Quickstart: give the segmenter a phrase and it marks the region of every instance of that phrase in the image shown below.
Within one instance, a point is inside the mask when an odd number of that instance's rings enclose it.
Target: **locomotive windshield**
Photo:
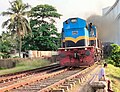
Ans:
[[[71,19],[72,24],[73,23],[76,23],[78,21],[76,20],[78,19],[75,18]]]

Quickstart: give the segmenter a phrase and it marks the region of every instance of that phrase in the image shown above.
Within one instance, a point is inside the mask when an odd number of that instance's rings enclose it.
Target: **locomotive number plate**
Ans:
[[[77,35],[78,33],[78,31],[72,31],[72,35]]]

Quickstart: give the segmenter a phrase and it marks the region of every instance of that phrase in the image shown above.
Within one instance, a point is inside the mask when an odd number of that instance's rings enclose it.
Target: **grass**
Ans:
[[[112,84],[112,88],[114,91],[115,92],[120,92],[120,67],[116,67],[110,64],[108,64],[108,67],[106,69],[106,73],[108,78],[111,80]]]
[[[37,68],[51,64],[50,63],[50,61],[44,60],[35,60],[33,61],[23,61],[17,64],[15,68],[7,69],[0,69],[0,75],[6,74],[13,73],[17,72],[22,71],[33,69]]]

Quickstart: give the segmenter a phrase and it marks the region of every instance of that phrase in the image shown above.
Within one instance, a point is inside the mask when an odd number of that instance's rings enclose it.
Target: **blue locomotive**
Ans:
[[[86,21],[80,18],[69,18],[69,19],[63,22],[63,26],[61,36],[62,34],[61,41],[61,48],[59,48],[60,64],[63,66],[89,66],[93,64],[94,64],[95,61],[99,61],[101,59],[102,53],[102,49],[101,42],[102,41],[98,40],[97,36],[97,32],[96,28],[92,23],[88,24],[88,27]]]

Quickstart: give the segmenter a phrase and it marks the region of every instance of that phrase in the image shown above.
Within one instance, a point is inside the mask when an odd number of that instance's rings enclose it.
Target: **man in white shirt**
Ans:
[[[105,80],[105,69],[107,66],[105,64],[105,66],[101,68],[98,76],[99,82],[101,80]]]
[[[106,76],[105,72],[105,68],[107,68],[107,62],[106,64],[105,62],[104,67],[101,68],[99,73],[98,76],[99,81],[106,81],[108,85],[108,92],[113,92],[110,88],[110,80],[109,80],[104,76]]]

